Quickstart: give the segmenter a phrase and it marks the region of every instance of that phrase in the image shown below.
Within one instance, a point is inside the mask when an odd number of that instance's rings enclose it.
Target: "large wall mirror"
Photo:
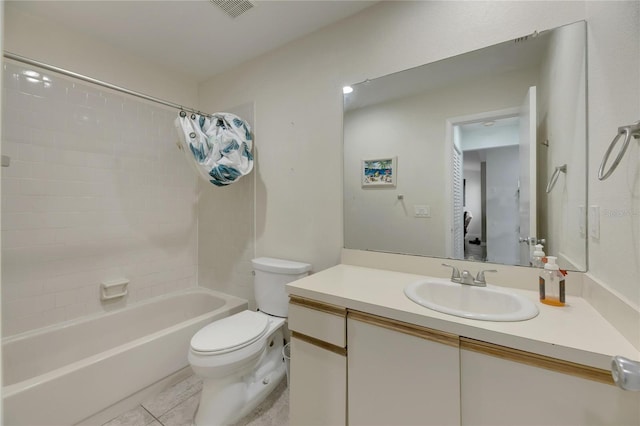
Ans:
[[[586,271],[586,234],[586,24],[577,22],[408,70],[353,85],[353,92],[344,94],[344,246],[348,248],[529,266],[535,244],[542,243],[546,254],[556,256],[561,266],[571,270]]]

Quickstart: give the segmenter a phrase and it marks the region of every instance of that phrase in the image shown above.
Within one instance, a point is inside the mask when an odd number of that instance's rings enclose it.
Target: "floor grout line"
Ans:
[[[160,419],[155,416],[141,404],[140,403],[140,407],[145,411],[156,421],[162,426],[164,426],[164,425],[160,420]],[[152,421],[151,423],[153,423]]]
[[[199,392],[195,392],[187,397],[182,401],[176,403],[175,400],[171,403],[175,404],[169,407],[171,408],[166,409],[157,417],[152,414],[144,405],[140,404],[145,410],[146,411],[150,414],[163,426],[165,425],[159,420],[159,417],[161,417],[167,414],[171,411],[175,409],[184,403],[189,399],[195,395],[197,395],[201,393],[201,391],[197,391]],[[181,394],[175,396],[178,398]],[[186,393],[185,391],[183,394]]]

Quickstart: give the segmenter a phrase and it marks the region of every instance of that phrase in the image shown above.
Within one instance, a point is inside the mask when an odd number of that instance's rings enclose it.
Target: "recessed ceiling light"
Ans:
[[[344,86],[343,89],[343,94],[348,94],[353,92],[353,88],[350,86]]]

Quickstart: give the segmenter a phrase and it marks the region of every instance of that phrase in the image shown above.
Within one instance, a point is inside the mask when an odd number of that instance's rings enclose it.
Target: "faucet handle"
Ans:
[[[478,272],[476,277],[474,281],[479,284],[486,284],[485,276],[485,272],[489,272],[494,273],[498,272],[497,270],[493,269],[489,270],[481,270]]]
[[[452,265],[448,264],[442,263],[442,265],[448,267],[452,268],[452,271],[451,280],[460,280],[461,277],[460,272],[458,268]]]

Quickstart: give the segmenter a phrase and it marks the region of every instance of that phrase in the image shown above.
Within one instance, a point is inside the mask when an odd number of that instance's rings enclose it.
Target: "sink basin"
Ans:
[[[538,308],[532,301],[522,296],[494,286],[480,287],[460,284],[438,279],[425,279],[407,285],[404,290],[405,295],[414,302],[433,310],[447,314],[470,319],[490,321],[521,321],[530,319],[538,315]]]

